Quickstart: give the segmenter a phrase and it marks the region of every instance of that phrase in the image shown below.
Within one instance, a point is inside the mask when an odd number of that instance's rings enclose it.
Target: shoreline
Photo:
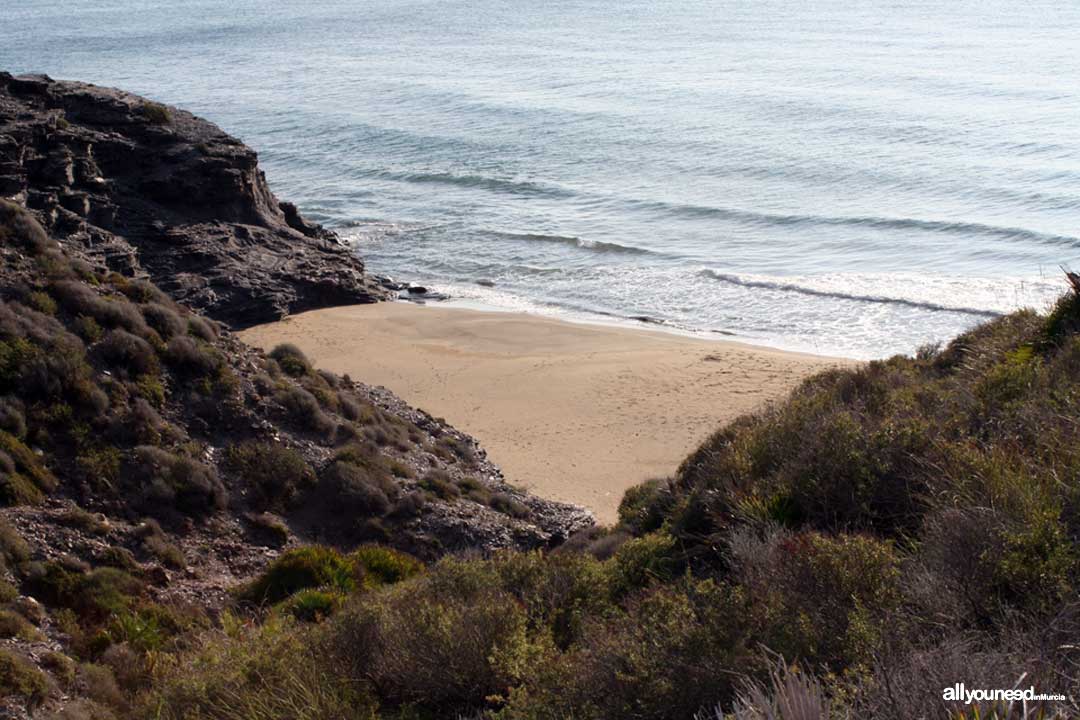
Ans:
[[[247,343],[267,349],[285,341],[297,344],[318,366],[390,389],[410,404],[423,409],[477,438],[509,480],[542,497],[583,505],[593,511],[600,523],[613,523],[624,490],[647,479],[672,474],[685,456],[726,422],[787,394],[805,376],[829,367],[852,365],[855,361],[781,350],[730,340],[687,336],[661,327],[628,327],[612,324],[572,321],[506,310],[483,310],[405,302],[385,302],[310,311],[237,333]]]

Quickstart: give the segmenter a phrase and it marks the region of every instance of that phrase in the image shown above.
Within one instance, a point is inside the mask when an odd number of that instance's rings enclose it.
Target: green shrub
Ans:
[[[272,562],[264,573],[239,591],[240,600],[258,605],[270,605],[278,603],[301,590],[311,588],[324,588],[346,593],[353,592],[357,583],[357,572],[355,566],[339,553],[331,548],[319,546],[308,546],[288,551]]]
[[[19,595],[18,589],[11,583],[4,579],[0,578],[0,603],[6,604],[15,600]]]
[[[362,584],[364,588],[371,589],[400,582],[421,573],[425,567],[420,561],[405,553],[385,547],[374,545],[364,545],[351,552],[347,557],[348,561],[361,569]]]
[[[55,315],[58,310],[58,306],[56,302],[48,293],[40,291],[31,292],[27,297],[27,304],[34,309],[40,312],[50,315]]]
[[[98,488],[112,487],[119,475],[122,464],[122,453],[117,447],[107,446],[94,446],[83,448],[76,457],[76,463],[79,470],[84,477],[88,479],[93,487]]]
[[[142,595],[144,588],[143,582],[120,569],[105,567],[86,573],[66,568],[60,562],[51,561],[31,566],[25,581],[27,592],[48,605],[73,610],[79,618],[92,622],[100,622],[113,613],[120,612],[129,608],[133,600]]]
[[[0,431],[0,503],[7,505],[38,503],[48,493],[55,489],[57,481],[50,471],[42,465],[36,454],[16,438],[8,433]]]
[[[675,541],[670,535],[662,531],[658,531],[629,541],[621,546],[609,562],[615,589],[620,593],[627,593],[639,588],[646,587],[655,582],[663,583],[671,580],[678,571],[679,565],[675,556]]]
[[[187,564],[184,554],[178,546],[168,540],[164,533],[153,533],[144,537],[142,543],[143,548],[155,558],[166,566],[175,569],[184,569]]]
[[[31,553],[30,547],[11,523],[5,518],[0,516],[0,562],[0,567],[14,568],[29,560]]]
[[[509,595],[494,589],[478,589],[470,594],[445,593],[439,579],[424,575],[381,592],[363,596],[365,600],[339,611],[327,624],[330,661],[352,681],[368,683],[388,706],[416,705],[445,716],[454,716],[454,710],[482,707],[489,698],[503,692],[528,665],[527,621],[521,605]]]
[[[587,623],[581,640],[567,652],[553,657],[523,676],[521,685],[510,692],[510,700],[501,718],[554,718],[569,717],[608,718],[631,717],[652,720],[694,717],[704,706],[732,697],[738,679],[732,668],[740,674],[754,671],[754,659],[747,651],[747,639],[740,621],[750,611],[740,591],[711,581],[695,581],[682,588],[662,588],[633,600],[626,612],[607,621]]]
[[[773,650],[792,660],[801,659],[813,664],[824,663],[834,668],[841,668],[850,663],[867,661],[880,648],[882,621],[898,609],[900,601],[900,560],[892,544],[861,535],[842,535],[831,537],[811,532],[792,534],[781,532],[757,544],[746,545],[738,557],[741,578],[751,597],[765,613],[765,643]]]
[[[260,510],[270,509],[280,511],[290,508],[302,493],[314,486],[316,479],[315,473],[299,453],[279,443],[248,442],[243,444],[230,446],[226,453],[226,467],[238,475],[250,490],[249,497],[253,506]]]
[[[387,469],[396,477],[403,478],[415,478],[415,473],[410,466],[403,462],[395,459],[389,459],[386,464]]]
[[[74,660],[60,652],[50,651],[42,655],[40,661],[41,666],[50,671],[55,678],[66,688],[70,687],[75,680],[77,666]]]
[[[38,630],[21,615],[15,612],[4,609],[0,609],[0,638],[16,638],[25,641],[31,642],[42,639],[42,636]]]
[[[618,515],[620,522],[635,534],[641,535],[659,529],[664,519],[665,512],[670,507],[665,501],[668,496],[667,481],[662,479],[652,479],[628,489],[619,504]]]
[[[114,545],[104,549],[96,556],[95,561],[98,565],[119,569],[134,575],[141,574],[141,569],[132,552],[126,548]]]
[[[301,377],[309,374],[312,368],[311,364],[304,353],[295,345],[290,343],[276,345],[269,355],[285,373],[293,377]]]
[[[104,333],[104,331],[98,322],[92,317],[84,315],[79,315],[72,323],[72,328],[75,333],[87,343],[95,343],[100,340]]]
[[[150,124],[157,125],[167,125],[172,123],[172,114],[170,108],[160,103],[147,101],[142,104],[141,109],[142,114]]]
[[[6,649],[0,649],[0,697],[20,697],[35,706],[44,700],[50,689],[47,677],[32,664],[20,656]]]
[[[1012,528],[1004,531],[1002,556],[994,569],[993,588],[1014,603],[1043,615],[1054,612],[1073,592],[1072,581],[1077,575],[1077,554],[1075,544],[1068,539],[1055,513],[1044,509],[1019,528]]]
[[[190,649],[158,672],[159,681],[145,697],[136,716],[159,718],[163,720],[188,720],[194,717],[221,720],[325,720],[331,718],[355,718],[359,720],[376,720],[375,704],[363,687],[342,678],[339,673],[328,671],[321,649],[305,642],[292,624],[274,616],[263,625],[241,627],[226,616],[225,630],[202,635],[193,642]]]
[[[320,622],[329,617],[341,607],[344,601],[344,595],[339,591],[308,588],[298,591],[282,602],[278,607],[280,611],[304,622]]]

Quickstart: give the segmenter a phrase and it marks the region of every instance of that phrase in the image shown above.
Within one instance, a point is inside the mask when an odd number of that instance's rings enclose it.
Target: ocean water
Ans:
[[[1080,264],[1080,3],[1070,0],[893,1],[693,0],[488,0],[423,2],[404,0],[168,0],[28,0],[3,3],[0,68],[124,87],[205,115],[258,150],[275,192],[352,241],[374,271],[441,289],[469,302],[583,318],[650,318],[675,328],[783,347],[856,357],[879,357],[950,337],[982,319],[1022,306],[1044,308],[1064,287],[1058,265]]]

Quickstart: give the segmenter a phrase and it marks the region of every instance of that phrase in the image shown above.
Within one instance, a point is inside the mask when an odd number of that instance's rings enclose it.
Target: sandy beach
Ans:
[[[648,478],[671,474],[688,452],[726,421],[784,395],[805,376],[826,367],[851,362],[724,341],[714,341],[650,330],[574,323],[532,315],[393,303],[316,310],[240,333],[246,342],[268,349],[281,342],[295,342],[320,367],[393,390],[405,400],[477,437],[509,480],[547,497],[590,507],[601,522],[613,522],[623,490]]]

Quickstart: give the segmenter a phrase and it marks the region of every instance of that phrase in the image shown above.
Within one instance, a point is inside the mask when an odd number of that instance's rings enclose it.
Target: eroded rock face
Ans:
[[[122,274],[149,278],[179,301],[237,329],[278,319],[289,313],[333,305],[373,302],[386,296],[386,290],[364,272],[364,265],[333,233],[303,219],[292,204],[278,202],[268,186],[255,152],[211,123],[179,109],[162,106],[132,94],[82,83],[55,81],[45,76],[20,76],[0,72],[0,197],[10,198],[35,210],[51,235],[81,248],[97,261]]]

